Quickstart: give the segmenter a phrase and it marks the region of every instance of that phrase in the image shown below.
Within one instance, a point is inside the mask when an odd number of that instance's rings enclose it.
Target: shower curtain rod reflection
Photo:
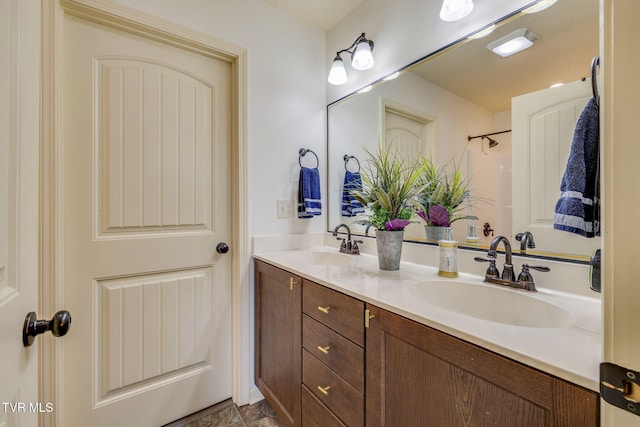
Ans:
[[[468,141],[470,141],[477,138],[482,138],[481,143],[485,138],[488,140],[489,144],[489,148],[497,147],[496,146],[500,143],[494,139],[489,136],[491,135],[495,135],[504,133],[511,132],[511,130],[504,130],[506,131],[502,131],[491,133],[475,136],[468,136]],[[483,145],[482,150],[484,153],[484,147]]]
[[[511,132],[511,129],[506,130],[497,132],[490,133],[474,136],[468,136],[468,141],[470,141],[473,139],[486,137],[494,135],[502,134]]]

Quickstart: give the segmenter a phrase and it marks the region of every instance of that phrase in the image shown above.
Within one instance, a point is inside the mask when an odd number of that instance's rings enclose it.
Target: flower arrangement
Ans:
[[[374,154],[365,149],[369,157],[366,165],[363,169],[362,177],[363,187],[351,190],[352,196],[367,208],[367,221],[379,230],[403,230],[409,223],[415,211],[414,207],[418,196],[423,189],[419,181],[423,174],[425,165],[421,162],[405,159],[394,153],[390,153],[389,148],[379,147],[378,153]]]
[[[469,206],[471,199],[468,179],[462,176],[461,172],[453,162],[449,162],[443,166],[437,167],[431,159],[422,157],[420,161],[422,168],[422,174],[418,181],[422,190],[418,194],[419,206],[417,213],[428,225],[448,227],[454,222],[460,219],[479,219],[475,216],[459,214],[462,210]]]

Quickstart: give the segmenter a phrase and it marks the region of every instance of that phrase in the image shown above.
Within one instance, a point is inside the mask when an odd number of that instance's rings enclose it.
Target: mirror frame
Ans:
[[[330,108],[358,95],[363,89],[373,88],[381,84],[385,83],[388,77],[397,73],[401,74],[420,64],[425,61],[432,59],[455,48],[473,40],[472,36],[481,32],[493,25],[498,27],[511,21],[523,15],[523,12],[539,1],[534,1],[505,15],[500,18],[481,27],[460,38],[417,59],[391,73],[376,80],[371,83],[344,96],[328,104],[326,108],[327,130],[326,158],[329,159],[329,118]],[[589,265],[591,256],[585,255],[561,254],[545,251],[538,252],[532,251],[521,253],[519,249],[514,246],[512,254],[524,257]],[[487,251],[488,247],[482,246],[470,246],[462,244],[458,245],[460,249],[483,252]],[[434,242],[411,240],[405,240],[412,243],[432,246],[439,246]],[[327,214],[326,224],[327,232],[334,232],[330,223],[330,216]],[[376,238],[366,233],[351,232],[359,237]],[[325,188],[329,188],[329,172],[325,176]]]

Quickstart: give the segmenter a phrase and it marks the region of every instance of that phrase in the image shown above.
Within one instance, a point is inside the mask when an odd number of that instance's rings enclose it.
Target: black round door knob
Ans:
[[[223,242],[219,242],[216,247],[216,251],[221,254],[225,254],[229,251],[229,247],[227,243]]]
[[[23,345],[27,347],[32,345],[36,336],[49,331],[56,337],[60,337],[66,335],[71,326],[71,316],[69,312],[65,310],[63,310],[56,313],[51,320],[38,320],[35,312],[28,313],[25,319],[23,330]]]

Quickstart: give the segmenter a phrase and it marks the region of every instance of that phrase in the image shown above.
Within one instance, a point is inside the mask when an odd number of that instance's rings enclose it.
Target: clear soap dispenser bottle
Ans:
[[[458,277],[457,260],[457,252],[458,242],[453,239],[453,229],[449,227],[445,229],[445,234],[443,239],[438,241],[440,254],[438,275],[442,277],[453,278]]]

